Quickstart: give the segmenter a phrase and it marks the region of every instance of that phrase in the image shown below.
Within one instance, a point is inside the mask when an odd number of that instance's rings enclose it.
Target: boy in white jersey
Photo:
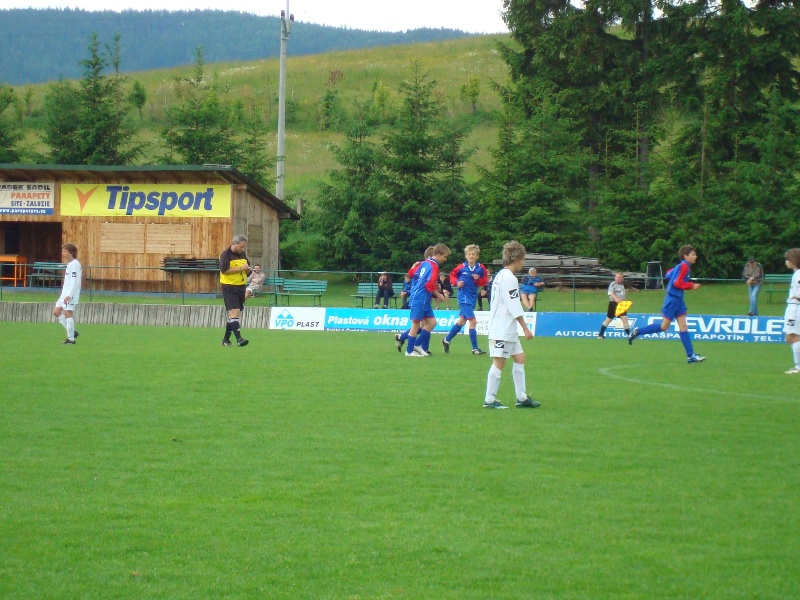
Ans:
[[[77,258],[78,251],[75,245],[68,243],[62,246],[62,262],[67,263],[64,281],[61,294],[53,310],[54,315],[67,332],[67,339],[61,344],[76,344],[75,339],[79,334],[75,331],[73,314],[79,299],[81,288],[82,268]]]
[[[524,313],[520,299],[519,284],[514,272],[523,269],[526,250],[519,242],[511,241],[504,245],[502,259],[504,267],[494,278],[492,285],[490,311],[488,326],[489,353],[493,360],[488,376],[484,408],[497,409],[509,408],[496,399],[503,368],[509,355],[513,360],[512,375],[516,393],[516,408],[535,408],[541,405],[526,393],[524,368],[525,356],[516,330],[519,323],[527,341],[534,337],[524,320]]]
[[[800,374],[800,249],[794,248],[789,250],[785,254],[785,263],[787,267],[793,271],[784,319],[784,330],[786,342],[791,345],[794,361],[794,367],[784,372],[787,374]]]

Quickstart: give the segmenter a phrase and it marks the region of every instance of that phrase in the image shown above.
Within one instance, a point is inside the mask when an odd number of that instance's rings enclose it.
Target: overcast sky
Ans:
[[[311,23],[370,30],[401,31],[423,27],[459,29],[470,32],[489,33],[508,32],[500,16],[503,0],[290,0],[289,7],[296,20]],[[235,10],[270,16],[279,16],[281,10],[286,10],[287,0],[239,0],[235,3],[228,0],[85,0],[0,0],[0,8],[81,8],[87,10],[163,9],[170,10],[187,10],[204,9]]]

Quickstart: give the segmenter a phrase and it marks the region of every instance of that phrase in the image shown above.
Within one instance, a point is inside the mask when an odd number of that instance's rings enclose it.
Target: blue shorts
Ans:
[[[459,304],[459,315],[464,318],[468,320],[475,319],[474,308],[474,303],[472,304]]]
[[[687,314],[688,310],[682,297],[679,297],[668,294],[665,299],[661,312],[663,317],[671,321],[676,318]]]
[[[520,292],[526,294],[532,294],[534,295],[538,293],[539,288],[534,286],[521,286],[520,288]]]
[[[418,322],[423,320],[427,318],[434,318],[434,313],[430,302],[426,302],[423,306],[411,306],[410,311],[410,318],[412,322]]]

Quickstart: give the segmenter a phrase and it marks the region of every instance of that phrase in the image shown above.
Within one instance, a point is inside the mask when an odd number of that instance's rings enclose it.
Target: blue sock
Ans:
[[[430,332],[426,330],[422,330],[418,336],[418,342],[421,348],[427,352],[429,347],[430,338],[431,336]]]
[[[445,339],[448,343],[461,331],[462,327],[462,326],[457,323],[455,323],[448,334],[447,335]]]
[[[406,353],[408,354],[412,353],[412,352],[417,344],[417,337],[408,335],[407,338],[407,342]]]
[[[638,328],[639,336],[650,334],[657,333],[661,331],[661,323],[653,323],[643,327]]]
[[[400,334],[400,340],[403,341],[409,340],[408,339],[410,330],[406,330]]]
[[[478,347],[477,333],[476,329],[471,328],[468,332],[470,340],[472,344],[472,349],[477,349]]]
[[[680,339],[686,351],[687,356],[694,354],[693,347],[690,334],[687,330],[686,332],[680,330],[679,335]]]

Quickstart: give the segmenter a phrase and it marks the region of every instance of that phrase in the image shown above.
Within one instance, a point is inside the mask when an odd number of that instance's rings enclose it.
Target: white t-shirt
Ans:
[[[492,285],[490,310],[488,326],[488,339],[493,340],[515,341],[519,339],[517,318],[524,315],[519,293],[519,284],[516,276],[507,268],[503,268],[494,278]]]
[[[619,301],[625,300],[626,296],[626,290],[624,284],[617,283],[615,279],[609,286],[608,291],[609,300],[613,300],[611,296],[613,295],[616,296]]]
[[[793,273],[791,281],[790,288],[788,295],[787,304],[800,304],[800,302],[792,298],[800,298],[800,270],[798,270]]]
[[[70,297],[70,304],[78,304],[81,289],[82,269],[81,265],[77,259],[74,259],[67,264],[64,281],[60,298],[63,301],[66,297]]]

